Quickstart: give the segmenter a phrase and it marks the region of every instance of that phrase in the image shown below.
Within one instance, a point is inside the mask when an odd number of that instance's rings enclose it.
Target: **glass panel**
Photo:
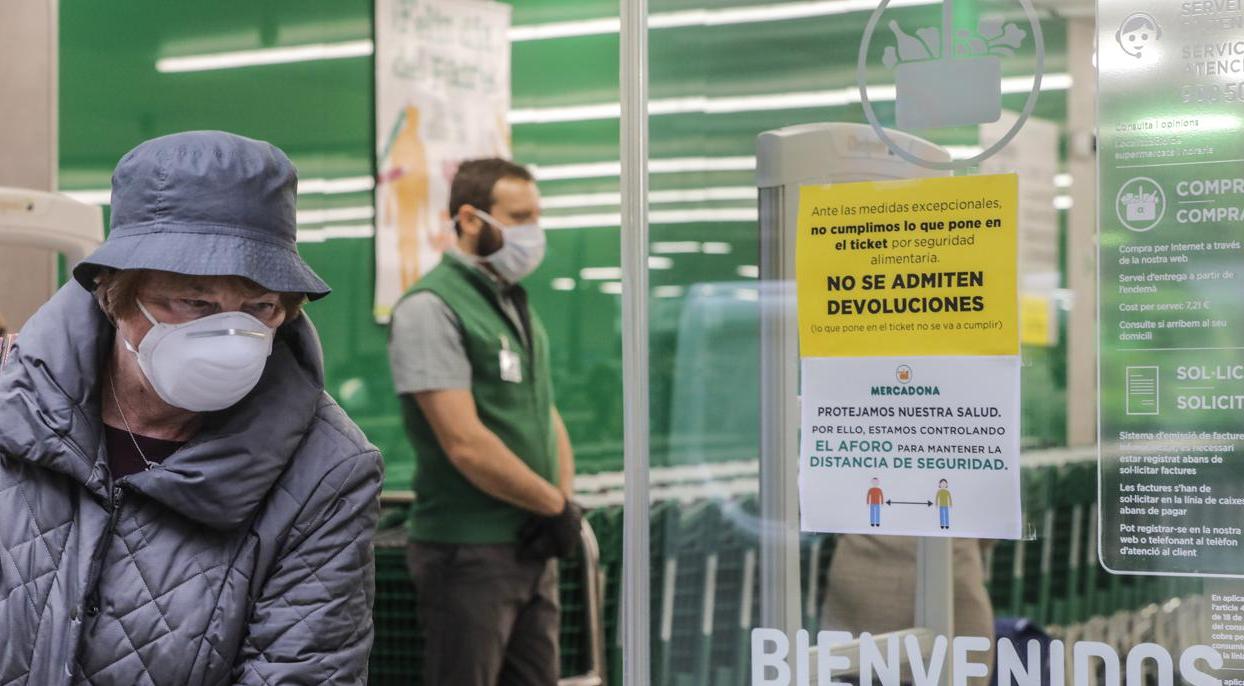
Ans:
[[[624,380],[621,371],[617,94],[616,0],[533,0],[512,5],[512,140],[515,159],[535,166],[543,197],[549,257],[526,285],[549,333],[558,403],[577,451],[579,495],[599,541],[604,585],[603,634],[596,634],[585,612],[591,583],[580,560],[563,567],[563,673],[580,674],[603,647],[609,683],[620,683],[622,387],[646,382],[651,406],[652,518],[651,619],[654,685],[753,683],[753,628],[773,629],[759,649],[799,651],[796,630],[884,634],[918,625],[918,579],[928,579],[939,548],[909,538],[800,532],[796,491],[798,358],[787,324],[794,311],[790,247],[772,232],[789,223],[798,194],[757,186],[757,135],[798,124],[867,122],[857,91],[857,52],[874,4],[852,0],[651,0],[650,378]],[[1074,671],[1077,652],[1111,686],[1155,644],[1172,657],[1171,673],[1190,683],[1208,683],[1182,658],[1209,644],[1233,668],[1244,667],[1244,590],[1236,580],[1109,573],[1097,560],[1102,553],[1117,571],[1143,571],[1122,548],[1170,550],[1180,572],[1238,573],[1231,455],[1213,435],[1194,452],[1118,436],[1124,431],[1234,432],[1237,351],[1159,351],[1135,364],[1128,349],[1147,347],[1235,348],[1232,256],[1238,197],[1238,2],[1104,2],[1100,28],[1087,1],[1049,0],[1038,4],[1046,58],[1042,93],[1030,120],[1009,147],[968,172],[1020,175],[1021,437],[1026,540],[953,542],[955,634],[1023,640],[1039,633],[1063,640],[1064,683],[1088,684]],[[108,5],[61,2],[61,184],[98,200],[117,158],[140,140],[180,129],[224,129],[271,140],[291,154],[306,179],[367,179],[373,176],[372,62],[361,58],[177,74],[157,72],[157,57],[368,39],[372,4],[361,0],[290,0],[221,9],[145,0]],[[415,466],[384,358],[387,332],[372,319],[374,246],[369,238],[313,234],[299,249],[337,293],[308,309],[323,337],[328,387],[386,456],[386,505],[381,541],[373,683],[413,683],[423,654],[401,551],[403,506]],[[962,160],[999,140],[1025,102],[1035,59],[1022,11],[1019,0],[892,0],[872,38],[866,75],[876,117],[885,127],[945,112],[901,111],[890,87],[941,51],[944,7],[964,51],[997,58],[1002,113],[999,121],[917,133]],[[1107,442],[1102,498],[1095,464],[1096,227],[1102,212],[1102,409]],[[302,211],[370,208],[371,191],[322,185],[299,198]],[[1124,458],[1191,469],[1188,454],[1224,461],[1194,482],[1123,472]],[[965,69],[909,83],[919,91],[976,97],[987,74]],[[1120,322],[1139,332],[1158,320],[1209,321],[1209,332],[1163,334],[1173,346],[1117,338]],[[1097,195],[1093,43],[1103,50],[1102,186]],[[1124,292],[1125,277],[1160,272],[1172,278],[1218,272],[1196,284]],[[1158,499],[1158,515],[1121,513],[1128,488]],[[1193,418],[1165,412],[1180,397],[1215,407]],[[835,181],[880,177],[855,162],[831,169]],[[1160,512],[1185,504],[1220,509],[1204,518]],[[1144,679],[1166,684],[1161,656],[1144,661]],[[1172,202],[1163,214],[1149,189],[1147,178]],[[1145,247],[1162,246],[1168,261],[1146,260]],[[1206,316],[1156,314],[1175,304]],[[864,140],[860,158],[884,149]],[[1184,484],[1197,492],[1156,493]],[[1207,538],[1184,547],[1172,538]]]
[[[1099,491],[1102,564],[1117,574],[1111,582],[1181,597],[1155,614],[1158,627],[1175,615],[1186,621],[1179,638],[1158,632],[1156,641],[1172,655],[1202,655],[1199,669],[1231,682],[1240,668],[1244,638],[1237,624],[1241,566],[1239,515],[1244,489],[1232,456],[1240,445],[1238,400],[1240,341],[1237,287],[1241,232],[1233,216],[1239,192],[1232,179],[1240,175],[1237,66],[1217,55],[1233,46],[1241,21],[1238,8],[1102,2],[1098,27],[1099,105],[1100,417],[1101,461]],[[1185,682],[1197,678],[1182,659],[1176,669]]]
[[[1241,302],[1236,298],[1241,235],[1233,202],[1243,189],[1232,180],[1240,170],[1239,121],[1230,91],[1238,85],[1219,74],[1217,60],[1194,58],[1216,41],[1213,14],[1195,15],[1186,26],[1169,12],[1152,15],[1109,3],[1102,24],[1123,26],[1101,49],[1101,279],[1103,560],[1109,568],[1127,572],[1239,574],[1243,534],[1238,527],[1244,484],[1230,458],[1244,439],[1238,431],[1241,346]]]
[[[651,3],[651,370],[653,466],[653,684],[778,684],[785,673],[773,665],[754,673],[760,653],[789,648],[792,683],[800,683],[798,628],[816,645],[818,631],[882,634],[935,624],[935,602],[919,602],[920,582],[938,580],[939,551],[953,558],[954,636],[990,639],[967,659],[992,672],[995,636],[1019,636],[1017,619],[1028,619],[1050,635],[1074,639],[1111,616],[1179,596],[1177,592],[1107,596],[1115,577],[1097,572],[1092,428],[1069,434],[1077,414],[1092,417],[1092,348],[1081,346],[1082,399],[1068,397],[1072,339],[1092,335],[1091,260],[1083,296],[1072,293],[1068,249],[1073,237],[1091,247],[1095,220],[1089,208],[1074,228],[1071,169],[1076,131],[1091,131],[1092,120],[1071,121],[1073,58],[1091,70],[1090,49],[1073,50],[1068,37],[1076,21],[1043,10],[1038,17],[1045,44],[1045,80],[1031,120],[1000,154],[961,173],[1017,173],[1020,182],[1021,416],[1024,540],[955,539],[943,549],[933,539],[801,532],[797,498],[799,361],[793,326],[794,205],[799,184],[885,179],[867,153],[870,146],[891,158],[867,127],[852,154],[830,159],[783,191],[776,182],[758,190],[757,177],[774,173],[757,166],[757,135],[786,127],[830,122],[866,124],[856,80],[859,45],[875,3],[703,2],[661,0]],[[1000,121],[916,132],[957,159],[972,158],[1006,134],[1029,97],[1035,60],[1032,35],[1019,2],[957,0],[951,20],[957,46],[995,57],[1002,76]],[[879,124],[894,129],[898,116],[887,49],[900,62],[921,62],[912,50],[940,51],[941,2],[896,3],[880,15],[865,73]],[[1078,306],[1089,308],[1088,328],[1071,329]],[[912,680],[905,646],[901,679]],[[1092,166],[1077,182],[1092,189]],[[933,175],[917,168],[903,175]]]
[[[159,73],[157,58],[252,50],[291,45],[353,44],[372,38],[373,3],[368,0],[284,0],[252,5],[167,4],[156,0],[142,0],[111,8],[75,1],[61,2],[60,175],[62,188],[106,204],[112,167],[127,150],[146,138],[186,129],[221,129],[271,141],[289,154],[301,172],[302,256],[334,289],[332,296],[307,306],[322,339],[327,388],[386,457],[384,510],[377,540],[376,634],[369,684],[419,684],[425,650],[404,554],[406,514],[416,462],[394,392],[386,350],[388,330],[373,319],[375,247],[370,236],[375,139],[373,60],[368,55],[190,72]],[[621,562],[621,387],[618,232],[616,166],[618,158],[617,119],[564,117],[574,107],[617,102],[617,33],[541,32],[543,24],[617,18],[617,1],[529,0],[511,4],[512,147],[515,159],[534,168],[543,197],[548,241],[547,260],[525,283],[532,309],[540,315],[548,332],[557,402],[575,447],[579,495],[598,540],[599,568],[579,557],[561,568],[561,658],[564,677],[608,671],[611,683],[620,683],[620,655],[616,631]],[[599,628],[589,616],[595,591],[608,599]]]

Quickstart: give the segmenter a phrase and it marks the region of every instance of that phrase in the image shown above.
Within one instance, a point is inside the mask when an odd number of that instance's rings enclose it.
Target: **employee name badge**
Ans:
[[[522,366],[520,354],[512,350],[511,351],[508,337],[503,335],[501,338],[502,349],[499,354],[500,368],[500,375],[502,380],[511,383],[522,383]]]

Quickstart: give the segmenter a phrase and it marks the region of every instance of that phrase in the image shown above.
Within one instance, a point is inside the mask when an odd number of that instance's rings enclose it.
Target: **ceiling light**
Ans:
[[[741,265],[737,267],[736,272],[740,277],[747,278],[759,278],[759,269],[757,265]]]
[[[673,266],[673,261],[671,258],[662,256],[650,256],[648,260],[649,269],[654,270],[670,270]]]
[[[712,172],[719,171],[753,171],[756,167],[756,160],[754,156],[729,156],[725,157],[706,157],[654,159],[649,161],[649,173],[655,173]]]
[[[651,244],[651,252],[659,254],[691,254],[700,252],[701,246],[700,242],[690,241],[659,241]]]
[[[365,57],[374,55],[374,42],[368,38],[362,40],[169,57],[158,59],[155,67],[159,73],[183,73],[302,62]],[[697,10],[652,14],[648,21],[650,29],[661,29],[700,26],[718,26],[779,21],[870,11],[876,6],[874,0],[822,0],[816,1],[738,7],[713,10]],[[516,26],[509,28],[508,37],[511,42],[517,42],[620,33],[620,20],[614,16],[594,19]],[[891,0],[889,8],[937,4],[941,0]]]
[[[296,218],[298,225],[332,222],[336,221],[369,220],[374,218],[375,207],[369,205],[349,207],[308,210],[297,212]]]
[[[595,35],[615,34],[620,32],[620,19],[616,17],[514,26],[507,31],[510,42],[520,42]]]
[[[620,193],[591,193],[589,194],[572,194],[543,196],[540,203],[542,210],[555,209],[567,209],[571,208],[607,206],[616,207],[620,205],[621,199]]]
[[[569,215],[550,217],[542,217],[539,222],[541,227],[546,230],[553,230],[583,228],[596,228],[619,227],[621,223],[621,217],[619,213],[607,213],[605,214],[591,214]]]
[[[877,6],[875,0],[821,0],[754,6],[748,6],[711,10],[696,10],[654,13],[648,17],[649,28],[654,30],[699,26],[717,26],[768,22],[838,15],[847,13],[871,11]],[[614,16],[605,18],[536,24],[512,27],[507,34],[511,42],[519,42],[583,36],[615,34],[620,33],[620,20]],[[940,0],[892,0],[888,7],[893,8],[937,4]]]
[[[553,290],[562,291],[573,291],[576,286],[576,281],[571,278],[564,278],[556,278],[552,280],[552,286]]]
[[[756,164],[755,158],[751,156],[727,156],[725,157],[701,157],[661,158],[649,160],[648,167],[649,174],[680,173],[697,173],[727,171],[754,171]],[[574,179],[618,177],[621,173],[621,165],[619,161],[608,161],[604,162],[581,163],[558,165],[528,165],[538,181],[546,181]]]
[[[754,201],[758,195],[755,187],[744,186],[742,187],[714,187],[698,189],[682,189],[658,191],[651,191],[648,196],[650,204],[664,204],[740,200]],[[615,207],[621,204],[621,193],[595,193],[550,195],[542,197],[541,204],[543,209],[565,209],[585,207]]]
[[[836,15],[857,12],[872,12],[878,4],[875,0],[821,0],[821,1],[741,7],[705,11],[705,24],[710,25],[722,25],[767,22]],[[940,0],[891,0],[887,8],[893,8],[939,4]],[[660,15],[656,16],[657,25],[661,24]]]
[[[508,118],[509,124],[541,124],[565,122],[615,119],[620,117],[621,107],[619,103],[604,103],[587,105],[540,108],[512,109],[509,113]]]
[[[374,189],[374,179],[370,176],[358,176],[354,177],[299,179],[298,184],[298,196],[311,195],[342,194],[364,192],[368,192]],[[109,205],[111,200],[111,189],[104,188],[61,191],[65,195],[84,203],[102,206]]]
[[[649,219],[652,224],[659,224],[733,222],[739,222],[758,221],[758,211],[754,206],[745,208],[720,208],[673,210],[656,210],[649,212]]]
[[[328,179],[319,178],[302,179],[298,181],[298,194],[338,194],[373,191],[375,185],[373,176],[357,176]]]
[[[610,162],[580,163],[573,164],[549,165],[529,164],[528,168],[538,181],[546,181],[606,177],[618,177],[621,172],[621,166],[619,160]]]
[[[353,41],[237,51],[163,58],[156,61],[156,70],[161,73],[177,73],[207,71],[266,65],[363,57],[371,56],[374,51],[373,40],[366,39]]]
[[[581,269],[580,276],[583,280],[596,280],[600,281],[619,280],[623,278],[622,269],[619,267],[590,267]]]
[[[648,196],[650,203],[684,203],[732,200],[744,200],[755,201],[757,197],[757,188],[750,186],[742,187],[714,187],[694,189],[685,189],[658,191],[651,191]]]
[[[600,292],[613,295],[619,295],[622,293],[623,285],[621,282],[614,281],[600,284]]]
[[[314,229],[299,229],[297,233],[297,241],[301,243],[321,243],[328,240],[343,239],[353,239],[372,238],[375,234],[374,226],[370,224],[361,224],[359,225],[332,225]]]
[[[650,100],[648,108],[650,116],[693,113],[713,114],[848,106],[860,103],[859,87],[852,86],[838,89],[750,95],[713,98],[706,97],[660,99]],[[620,118],[620,103],[597,103],[593,104],[556,107],[512,109],[509,114],[510,124],[540,124],[560,122],[599,120]],[[1032,89],[1033,75],[1003,78],[1001,85],[1002,94],[1026,93]],[[1046,74],[1042,81],[1041,91],[1068,90],[1072,84],[1072,77],[1066,73]],[[892,101],[897,97],[894,85],[876,85],[868,88],[869,101],[876,102]]]

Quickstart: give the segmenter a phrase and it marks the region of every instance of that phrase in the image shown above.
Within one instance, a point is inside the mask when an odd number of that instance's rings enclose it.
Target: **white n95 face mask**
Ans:
[[[513,285],[533,272],[543,260],[546,250],[546,236],[541,227],[535,222],[509,227],[505,227],[483,210],[476,210],[476,215],[502,233],[503,245],[497,251],[480,259],[490,265],[502,279]]]
[[[169,405],[194,412],[218,411],[235,405],[257,385],[273,347],[275,331],[253,316],[240,312],[224,312],[176,325],[159,323],[139,301],[138,308],[153,326],[136,349],[126,340],[126,348],[136,355],[140,368],[160,398]]]

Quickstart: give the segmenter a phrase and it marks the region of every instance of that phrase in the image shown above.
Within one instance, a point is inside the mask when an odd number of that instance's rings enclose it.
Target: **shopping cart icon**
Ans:
[[[1130,180],[1120,188],[1116,201],[1116,214],[1121,224],[1131,231],[1140,232],[1148,231],[1158,224],[1164,215],[1166,202],[1164,192],[1160,185],[1152,179],[1145,177],[1138,177]]]
[[[1122,200],[1127,220],[1131,222],[1143,222],[1156,220],[1157,214],[1157,192],[1142,192],[1125,194]]]

